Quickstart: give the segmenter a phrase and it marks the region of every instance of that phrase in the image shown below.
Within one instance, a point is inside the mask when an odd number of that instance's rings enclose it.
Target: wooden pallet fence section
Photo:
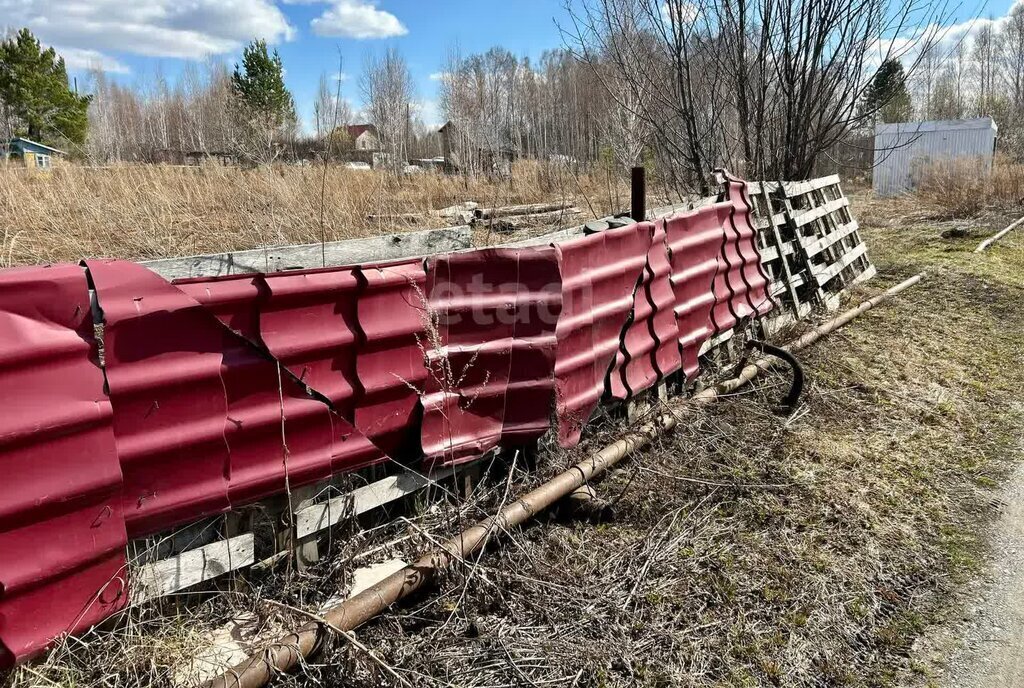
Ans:
[[[840,292],[847,288],[874,275],[876,270],[868,258],[866,248],[859,234],[859,226],[851,213],[848,200],[843,193],[838,176],[833,175],[804,182],[776,184],[774,197],[782,205],[788,231],[797,243],[818,302],[831,310],[838,308]]]

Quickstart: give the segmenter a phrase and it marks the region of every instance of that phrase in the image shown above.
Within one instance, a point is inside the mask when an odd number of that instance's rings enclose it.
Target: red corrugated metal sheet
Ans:
[[[559,264],[562,288],[561,312],[556,329],[556,401],[560,445],[569,448],[579,443],[582,429],[597,406],[604,391],[606,376],[618,350],[621,335],[633,306],[635,290],[645,268],[652,237],[652,232],[641,230],[640,224],[613,229],[555,244]]]
[[[731,203],[720,203],[668,219],[665,224],[672,265],[672,285],[675,298],[675,312],[683,370],[688,380],[695,378],[699,372],[699,350],[715,329],[710,316],[715,302],[713,283],[722,261],[721,252],[725,237],[725,226],[732,211]]]
[[[360,389],[355,405],[355,425],[388,454],[396,455],[403,446],[415,445],[410,454],[419,450],[419,434],[420,396],[426,384],[425,350],[429,346],[424,329],[427,314],[425,275],[422,259],[360,266],[362,287],[357,308],[357,318],[361,335],[357,345],[356,366]]]
[[[328,407],[321,402],[310,398],[304,389],[276,362],[263,356],[240,336],[224,330],[222,378],[227,397],[227,424],[225,434],[230,455],[230,469],[228,480],[230,503],[236,506],[284,492],[287,484],[293,487],[328,478],[332,473],[332,421]],[[211,317],[206,327],[221,327]]]
[[[226,360],[224,378],[229,400],[236,408],[229,408],[229,419],[237,421],[239,415],[249,415],[250,432],[242,432],[234,421],[228,426],[231,452],[241,451],[237,465],[244,472],[235,475],[233,458],[232,502],[252,501],[281,488],[283,459],[268,463],[266,443],[271,435],[268,424],[262,431],[255,427],[258,417],[265,426],[271,399],[268,395],[279,396],[276,366],[267,364],[271,356],[283,365],[282,384],[285,393],[290,482],[294,485],[327,477],[332,472],[351,470],[384,460],[385,456],[351,426],[356,388],[356,303],[360,284],[352,267],[179,281],[174,284],[210,310],[224,324],[244,337],[252,346],[227,338],[224,345],[236,352]],[[329,401],[335,413],[309,397],[292,377]],[[254,466],[254,475],[243,467]]]
[[[768,294],[768,279],[763,270],[756,239],[757,230],[753,226],[750,201],[746,194],[746,183],[720,170],[719,176],[724,185],[726,197],[733,207],[729,222],[726,226],[726,238],[721,254],[727,270],[720,270],[715,280],[716,304],[712,312],[712,319],[716,333],[727,331],[744,318],[762,315],[770,311],[773,305]]]
[[[229,509],[228,496],[229,453],[225,435],[228,403],[221,375],[225,331],[222,327],[211,327],[211,312],[148,269],[126,261],[94,260],[87,263],[105,319],[104,352],[109,392],[114,411],[113,425],[124,482],[123,505],[129,537],[141,537]]]
[[[0,417],[0,610],[0,669],[40,651],[61,633],[81,631],[125,605],[124,578],[126,535],[120,499],[121,473],[114,445],[110,404],[103,391],[103,376],[98,366],[86,278],[81,266],[65,264],[36,268],[19,268],[0,271],[0,387],[7,402]]]
[[[174,286],[206,308],[228,327],[253,342],[260,342],[260,305],[265,296],[267,288],[262,275],[245,274],[215,278],[197,278],[174,281]]]
[[[427,263],[427,289],[430,319],[428,330],[428,373],[423,401],[422,446],[428,461],[450,464],[474,458],[496,446],[502,434],[505,408],[505,396],[509,379],[518,287],[518,252],[513,249],[489,249],[434,257]]]
[[[557,256],[553,247],[522,249],[518,251],[518,290],[516,294],[514,330],[501,440],[503,446],[524,445],[536,440],[548,430],[554,406],[554,369],[556,349],[556,327],[561,309],[562,288]]]
[[[355,269],[338,269],[272,274],[265,277],[268,290],[260,311],[260,334],[269,351],[305,384],[325,396],[344,417],[351,418],[356,384],[355,348],[357,336],[356,307],[359,283]]]
[[[260,335],[269,352],[304,384],[327,399],[335,412],[332,416],[335,435],[332,454],[332,471],[336,473],[352,470],[385,460],[386,456],[361,433],[353,428],[356,399],[360,386],[357,377],[357,342],[359,338],[357,303],[362,290],[357,268],[332,268],[271,274],[265,277],[267,288],[260,312]]]
[[[664,224],[641,223],[638,231],[647,232],[652,236],[643,273],[642,283],[635,292],[631,322],[623,336],[614,366],[609,374],[608,389],[612,398],[623,400],[652,387],[680,368],[681,364],[678,343],[678,332],[673,308],[675,299],[670,278],[671,273]]]

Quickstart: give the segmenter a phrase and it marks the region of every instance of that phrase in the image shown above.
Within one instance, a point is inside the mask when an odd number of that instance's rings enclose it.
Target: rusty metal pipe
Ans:
[[[774,359],[760,359],[742,369],[737,377],[720,383],[676,404],[666,412],[508,505],[495,515],[477,523],[410,565],[326,612],[323,617],[330,627],[350,631],[378,615],[395,603],[425,586],[439,573],[483,547],[494,533],[520,524],[552,505],[616,464],[632,452],[643,448],[659,435],[672,429],[678,424],[680,411],[689,405],[707,405],[743,386],[775,365]],[[290,671],[304,658],[313,653],[327,632],[319,622],[310,622],[218,677],[204,684],[206,688],[261,688],[277,673]],[[921,273],[812,330],[784,348],[792,353],[805,348],[827,334],[843,326],[861,314],[919,282],[926,274]]]

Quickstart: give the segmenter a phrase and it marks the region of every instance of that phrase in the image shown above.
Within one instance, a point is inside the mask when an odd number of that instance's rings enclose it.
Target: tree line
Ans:
[[[988,21],[967,41],[950,46],[941,32],[951,16],[942,0],[564,0],[569,20],[560,27],[564,43],[532,62],[499,46],[469,56],[452,49],[443,59],[439,79],[439,110],[448,127],[448,153],[466,173],[493,172],[496,160],[521,156],[575,165],[601,163],[618,170],[643,163],[681,190],[707,190],[707,171],[722,164],[748,176],[767,179],[808,177],[841,144],[869,133],[876,122],[994,115],[1012,153],[1024,121],[1024,8],[1015,8],[1000,27]],[[158,160],[165,151],[224,152],[257,163],[345,151],[345,126],[358,120],[375,124],[382,147],[399,168],[411,157],[432,157],[443,152],[438,131],[423,123],[409,66],[396,49],[366,59],[357,83],[364,109],[355,114],[340,95],[339,83],[322,74],[314,105],[312,131],[303,131],[297,121],[294,99],[284,84],[282,59],[259,40],[248,45],[233,71],[219,63],[188,64],[172,87],[159,71],[143,86],[125,86],[93,70],[80,96],[69,86],[63,61],[24,30],[0,44],[0,96],[6,136],[22,132],[52,142],[67,142],[84,157],[97,162]]]

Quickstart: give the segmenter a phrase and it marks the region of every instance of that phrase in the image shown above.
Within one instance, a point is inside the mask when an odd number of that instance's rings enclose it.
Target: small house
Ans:
[[[64,151],[21,137],[12,138],[7,146],[6,157],[10,160],[19,161],[27,167],[31,168],[48,169],[52,166],[53,159],[62,157],[66,155]]]
[[[376,151],[381,149],[380,137],[376,128],[373,124],[358,124],[346,126],[346,130],[352,142],[354,149],[358,151]]]

